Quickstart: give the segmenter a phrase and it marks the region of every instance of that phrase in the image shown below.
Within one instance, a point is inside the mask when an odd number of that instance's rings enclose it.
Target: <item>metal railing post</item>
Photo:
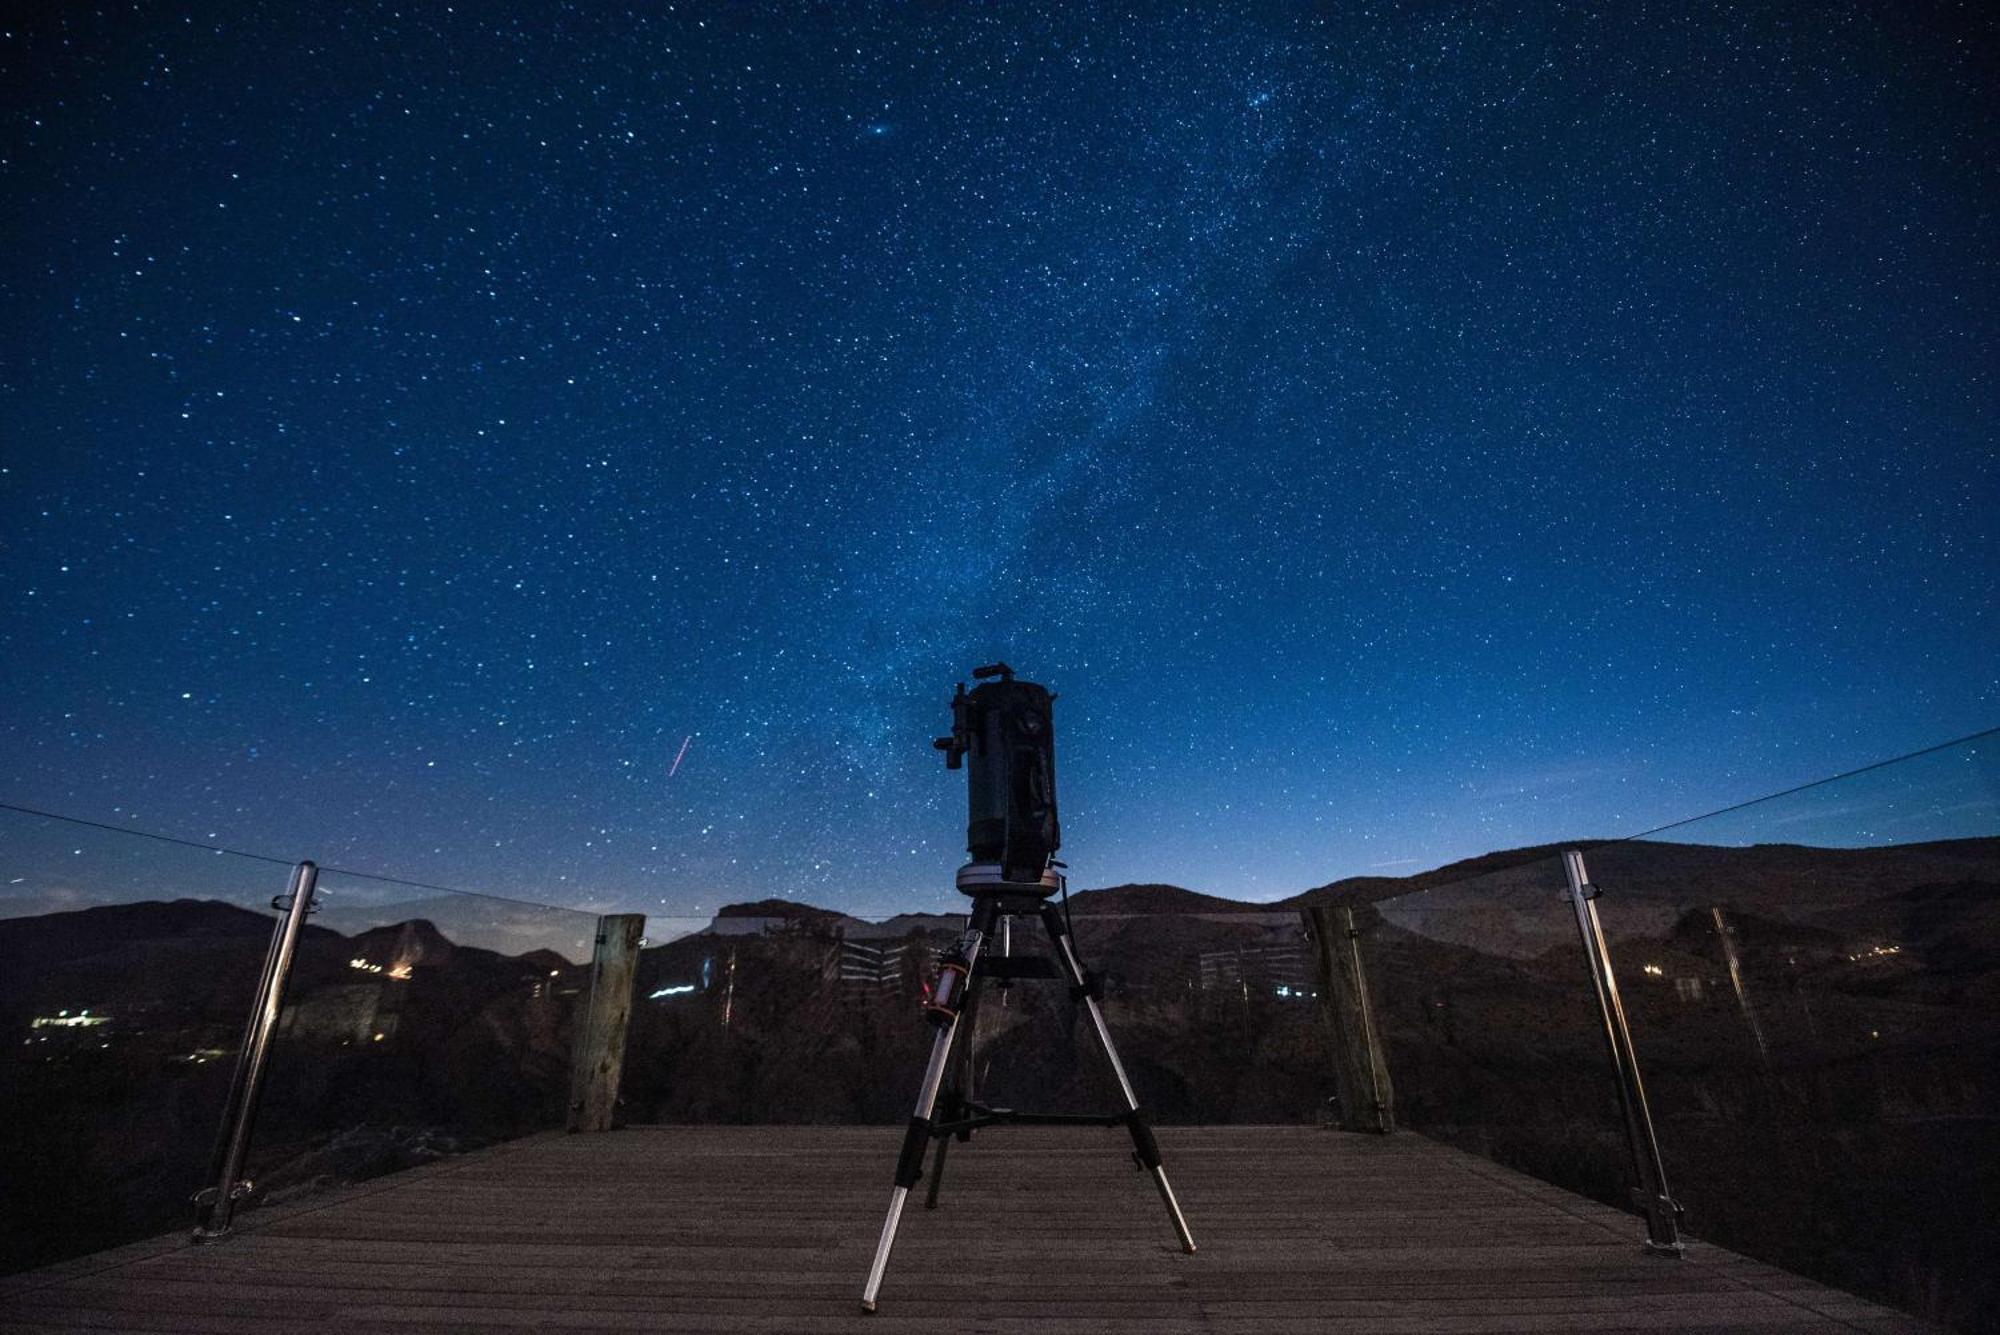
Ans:
[[[1350,965],[1363,1044],[1366,1055],[1376,1130],[1382,1134],[1392,1134],[1395,1129],[1392,1097],[1381,1043],[1375,1027],[1367,977],[1360,948],[1360,932],[1351,906],[1343,906],[1341,910],[1343,931],[1349,946]]]
[[[1647,1250],[1661,1255],[1680,1256],[1684,1250],[1677,1231],[1682,1210],[1670,1195],[1644,1088],[1595,901],[1600,891],[1589,883],[1582,852],[1568,849],[1563,855],[1570,899],[1590,969],[1615,1077],[1636,1182],[1632,1197],[1647,1221]]]
[[[272,903],[284,913],[274,928],[240,1050],[218,1134],[212,1170],[215,1182],[195,1195],[196,1223],[192,1236],[198,1243],[228,1236],[237,1203],[250,1193],[253,1184],[242,1178],[243,1165],[251,1139],[263,1079],[282,1006],[284,990],[306,918],[312,910],[318,867],[308,860],[295,866],[287,894]]]
[[[1391,1134],[1395,1129],[1392,1088],[1374,1019],[1353,908],[1315,905],[1302,910],[1302,918],[1316,957],[1320,1007],[1331,1040],[1334,1074],[1340,1111],[1339,1125],[1345,1130]],[[1347,942],[1344,952],[1336,943],[1339,937]]]

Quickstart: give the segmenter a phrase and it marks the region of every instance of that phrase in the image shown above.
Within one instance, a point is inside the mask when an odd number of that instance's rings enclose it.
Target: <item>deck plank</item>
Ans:
[[[584,1332],[880,1332],[948,1327],[993,1335],[1366,1332],[1456,1335],[1535,1331],[1927,1331],[1918,1321],[1700,1242],[1679,1262],[1643,1255],[1638,1220],[1413,1135],[1379,1138],[1288,1127],[1167,1128],[1160,1137],[1201,1253],[1180,1255],[1147,1179],[1133,1170],[1122,1134],[1020,1127],[996,1130],[952,1154],[942,1212],[909,1209],[877,1316],[861,1316],[856,1298],[881,1222],[899,1129],[767,1127],[641,1127],[607,1135],[539,1138],[245,1217],[239,1237],[199,1249],[168,1237],[8,1280],[0,1331],[295,1332],[419,1335],[465,1330]]]

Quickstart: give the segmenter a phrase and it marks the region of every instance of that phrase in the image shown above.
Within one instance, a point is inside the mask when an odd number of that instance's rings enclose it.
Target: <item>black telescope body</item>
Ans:
[[[1014,679],[1013,670],[1003,663],[977,668],[973,675],[983,682],[968,694],[962,682],[952,702],[953,734],[935,741],[951,768],[968,767],[967,849],[973,863],[997,865],[1006,884],[1038,889],[1061,842],[1056,801],[1052,703],[1056,697],[1041,685]]]

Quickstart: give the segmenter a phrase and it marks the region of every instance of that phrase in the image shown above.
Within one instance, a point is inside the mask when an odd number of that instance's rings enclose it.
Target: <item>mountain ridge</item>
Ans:
[[[1349,876],[1272,901],[1239,900],[1165,883],[1130,883],[1071,892],[1069,903],[1074,914],[1225,914],[1279,912],[1326,904],[1377,902],[1420,891],[1459,886],[1548,863],[1553,865],[1565,849],[1599,854],[1617,866],[1617,880],[1635,890],[1653,888],[1655,882],[1679,884],[1691,874],[1740,875],[1753,869],[1759,874],[1742,881],[1743,889],[1814,873],[1837,882],[1850,879],[1869,863],[1936,862],[1934,874],[1940,881],[1960,878],[1962,866],[2000,851],[2000,835],[1856,848],[1770,843],[1737,846],[1690,844],[1659,840],[1583,839],[1493,851],[1406,876]],[[853,915],[800,901],[768,899],[720,908],[716,920],[770,919],[807,920],[820,924],[867,922]],[[1593,879],[1610,885],[1602,871],[1592,870]],[[900,918],[954,915],[904,914]]]

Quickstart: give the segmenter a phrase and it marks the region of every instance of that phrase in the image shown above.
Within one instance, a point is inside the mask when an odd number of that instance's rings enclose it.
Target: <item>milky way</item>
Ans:
[[[963,790],[928,748],[954,681],[996,657],[1060,692],[1066,851],[1082,884],[1158,879],[1251,898],[1563,835],[1622,832],[1993,724],[1998,719],[1992,25],[1906,6],[1755,7],[1724,16],[1529,7],[1204,8],[845,7],[273,6],[46,8],[4,35],[4,185],[0,797],[112,822],[567,903],[685,912],[774,893],[871,912],[944,900],[960,847]]]

